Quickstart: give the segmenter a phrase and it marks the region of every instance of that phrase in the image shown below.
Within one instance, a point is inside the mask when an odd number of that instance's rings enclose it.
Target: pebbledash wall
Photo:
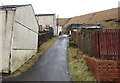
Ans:
[[[42,26],[42,30],[46,28],[48,26],[53,28],[54,30],[54,35],[59,35],[57,33],[56,20],[56,15],[54,14],[37,14],[35,15],[36,17],[40,28],[40,26]]]
[[[1,58],[0,67],[0,72],[5,73],[11,73],[13,72],[26,62],[31,56],[36,54],[37,50],[38,38],[38,26],[37,21],[35,17],[34,11],[31,5],[30,4],[28,5],[13,5],[1,6],[0,9],[0,60]]]

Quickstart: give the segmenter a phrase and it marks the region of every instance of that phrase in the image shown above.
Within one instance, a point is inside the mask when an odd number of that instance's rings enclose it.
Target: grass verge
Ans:
[[[24,72],[29,68],[37,61],[39,60],[40,56],[42,56],[51,46],[57,39],[59,37],[52,37],[54,38],[50,39],[46,42],[42,44],[39,48],[38,53],[37,51],[37,56],[33,55],[27,62],[26,61],[24,65],[23,65],[13,73],[9,75],[10,74],[5,74],[7,75],[3,74],[3,77],[2,75],[3,79],[10,77],[15,77],[19,75],[23,72]]]
[[[68,68],[69,74],[73,82],[74,81],[96,81],[94,77],[89,70],[86,64],[86,63],[83,58],[83,54],[84,53],[80,52],[81,51],[77,49],[79,48],[68,47]]]

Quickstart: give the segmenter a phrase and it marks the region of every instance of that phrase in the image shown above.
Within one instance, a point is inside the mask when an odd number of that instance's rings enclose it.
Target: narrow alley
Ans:
[[[67,42],[68,40],[66,36],[62,36],[50,47],[52,48],[49,48],[47,52],[42,56],[41,57],[38,62],[37,62],[29,69],[28,70],[17,77],[15,78],[10,78],[3,80],[6,81],[71,81],[71,80],[68,74],[67,63]]]

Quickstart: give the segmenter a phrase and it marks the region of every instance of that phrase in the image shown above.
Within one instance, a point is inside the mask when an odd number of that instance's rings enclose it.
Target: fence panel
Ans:
[[[82,34],[79,32],[73,32],[72,34],[72,38],[74,42],[76,42],[81,50],[81,51],[90,56],[92,56],[96,58],[111,60],[120,60],[120,29],[101,29],[103,30],[98,30],[93,32],[90,34]]]
[[[101,30],[99,31],[100,35],[100,59],[104,59],[115,60],[119,60],[120,58],[120,51],[119,53],[120,49],[120,30],[118,29],[114,30],[116,29],[108,30],[110,29],[106,30]]]
[[[98,44],[99,39],[98,41],[98,35],[99,35],[98,31],[96,31],[92,33],[91,39],[91,43],[92,55],[93,56],[97,58],[99,58],[99,46],[98,48],[99,44],[98,46],[99,42]]]
[[[50,31],[48,32],[39,33],[38,35],[38,47],[45,42],[53,37],[53,31]]]
[[[80,36],[80,46],[79,47],[83,53],[84,46],[83,43],[84,42],[83,39],[84,37],[82,33]]]

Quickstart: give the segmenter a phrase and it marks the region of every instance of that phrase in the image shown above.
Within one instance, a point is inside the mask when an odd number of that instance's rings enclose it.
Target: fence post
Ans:
[[[100,31],[98,31],[98,57],[100,60]]]

